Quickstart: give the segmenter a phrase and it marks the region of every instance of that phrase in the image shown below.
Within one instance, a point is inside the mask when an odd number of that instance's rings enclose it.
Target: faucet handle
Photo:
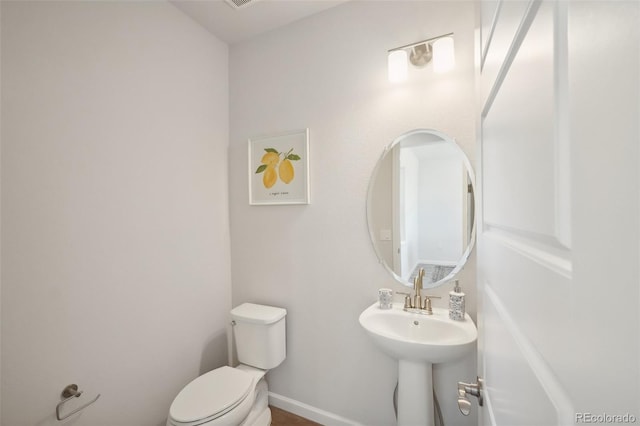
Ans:
[[[395,291],[398,294],[406,295],[405,296],[404,308],[413,308],[411,301],[411,294],[406,292]]]
[[[430,297],[425,295],[424,302],[422,309],[425,310],[426,314],[431,315],[433,314],[432,306]]]
[[[439,296],[435,296],[425,295],[424,299],[423,308],[425,310],[428,315],[432,315],[433,313],[431,301],[432,298],[436,298],[438,299],[442,298]]]

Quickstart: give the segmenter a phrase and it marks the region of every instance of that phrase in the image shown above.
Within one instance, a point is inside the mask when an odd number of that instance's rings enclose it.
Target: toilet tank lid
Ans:
[[[277,322],[286,315],[286,309],[281,308],[250,303],[244,303],[231,310],[231,315],[234,320],[239,321],[261,324],[269,324]]]

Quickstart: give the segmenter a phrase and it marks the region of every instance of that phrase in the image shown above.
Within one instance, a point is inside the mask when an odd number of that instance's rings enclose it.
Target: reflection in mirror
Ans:
[[[435,287],[452,279],[463,267],[473,246],[475,235],[474,221],[473,174],[468,159],[453,139],[442,133],[432,130],[414,130],[401,136],[389,145],[378,162],[370,181],[367,205],[367,216],[370,235],[376,252],[381,262],[399,282],[411,286],[418,269],[425,268],[423,287]]]

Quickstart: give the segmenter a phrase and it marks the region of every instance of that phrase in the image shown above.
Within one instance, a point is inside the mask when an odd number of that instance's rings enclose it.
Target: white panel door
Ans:
[[[479,375],[485,379],[485,405],[480,410],[480,424],[509,425],[560,425],[624,419],[610,416],[634,416],[640,423],[639,230],[640,213],[639,154],[639,1],[520,1],[479,2],[478,25],[480,57],[480,135],[478,266],[479,306]]]

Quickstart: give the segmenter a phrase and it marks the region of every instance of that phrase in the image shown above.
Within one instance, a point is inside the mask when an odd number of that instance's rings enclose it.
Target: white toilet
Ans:
[[[167,426],[268,426],[271,422],[271,412],[268,406],[268,387],[264,376],[268,370],[276,367],[285,359],[286,353],[285,330],[286,309],[248,303],[245,303],[231,310],[232,323],[238,358],[241,364],[235,368],[224,366],[211,371],[197,378],[184,387],[174,400],[170,408]]]

